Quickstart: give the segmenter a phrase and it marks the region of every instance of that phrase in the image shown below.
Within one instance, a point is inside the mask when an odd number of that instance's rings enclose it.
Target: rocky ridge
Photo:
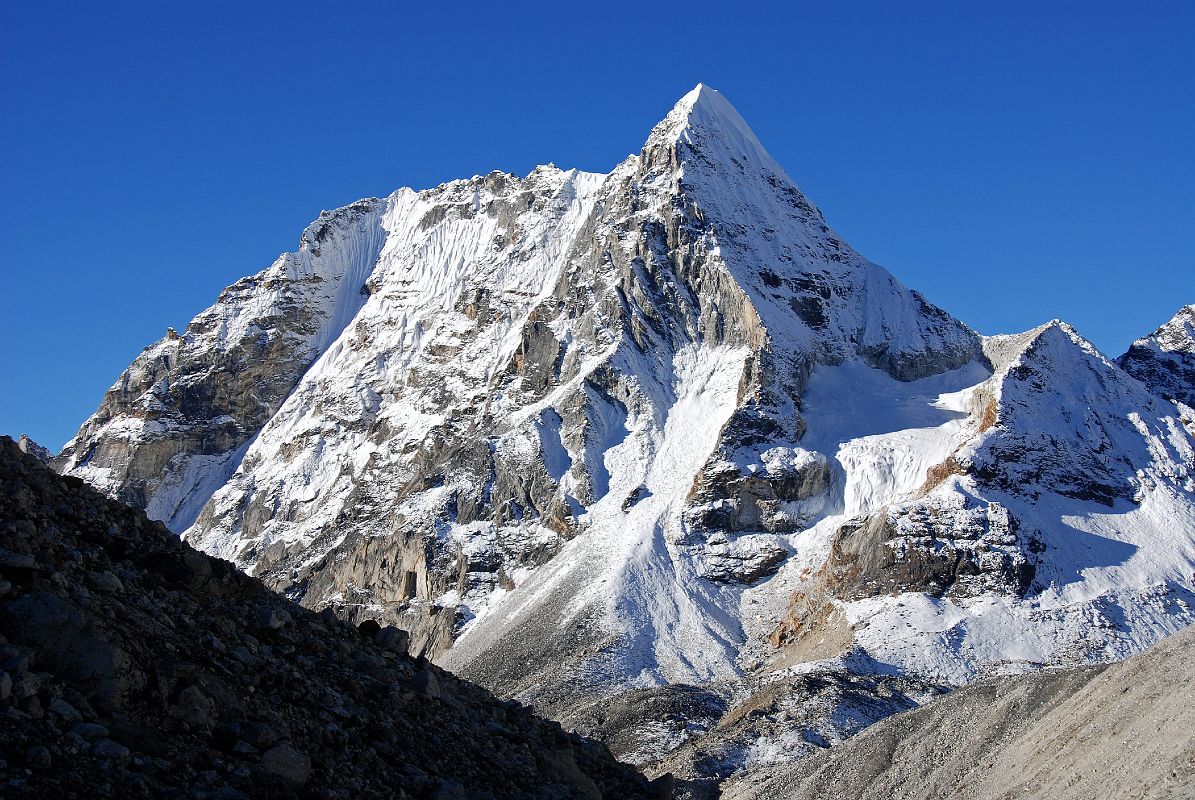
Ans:
[[[225,288],[215,304],[193,319],[181,335],[171,327],[163,338],[143,351],[107,392],[99,408],[55,460],[58,471],[76,473],[107,494],[135,506],[181,531],[192,523],[210,493],[223,484],[244,453],[246,444],[279,409],[313,361],[339,336],[364,301],[363,284],[384,240],[380,200],[368,199],[322,215],[301,234],[299,251],[282,255],[270,268]]]
[[[573,735],[438,668],[406,654],[406,633],[374,624],[352,627],[329,612],[319,615],[277,596],[232,565],[195,551],[156,522],[68,477],[60,478],[5,437],[0,440],[0,779],[5,797],[186,797],[231,799],[253,797],[544,798],[670,797],[666,781],[652,786],[631,768],[615,762],[602,745]]]
[[[19,449],[23,452],[36,458],[44,463],[50,463],[54,458],[54,454],[50,451],[33,440],[25,434],[21,434],[17,442]]]
[[[1151,334],[1135,341],[1126,352],[1117,359],[1117,363],[1127,372],[1140,380],[1155,393],[1177,405],[1188,429],[1195,432],[1195,304],[1183,308],[1169,321]]]

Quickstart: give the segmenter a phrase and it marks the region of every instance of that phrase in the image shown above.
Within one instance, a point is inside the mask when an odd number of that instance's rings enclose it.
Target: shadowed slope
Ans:
[[[317,615],[268,591],[229,564],[195,551],[145,516],[84,486],[78,479],[58,477],[6,438],[0,440],[0,755],[6,797],[222,797],[568,798],[660,797],[635,770],[614,761],[603,746],[570,734],[435,667],[405,656],[405,636],[394,628],[359,632],[329,614]]]

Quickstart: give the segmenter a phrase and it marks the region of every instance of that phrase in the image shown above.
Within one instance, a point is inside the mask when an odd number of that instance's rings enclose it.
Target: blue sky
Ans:
[[[1195,298],[1195,4],[1094,2],[590,3],[577,10],[563,3],[23,2],[0,0],[0,347],[0,433],[27,433],[55,450],[65,443],[140,349],[210,304],[223,286],[269,265],[320,211],[407,185],[419,188],[496,169],[524,174],[541,162],[605,172],[641,145],[652,125],[695,83],[721,89],[834,226],[854,247],[982,333],[1015,332],[1060,316],[1113,356]]]

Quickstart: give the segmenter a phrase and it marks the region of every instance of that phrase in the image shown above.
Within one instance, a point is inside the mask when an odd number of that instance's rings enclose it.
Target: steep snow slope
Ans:
[[[415,450],[439,429],[477,423],[450,413],[456,406],[484,414],[491,382],[519,355],[532,311],[553,288],[577,228],[585,221],[598,177],[543,167],[522,182],[497,174],[417,194],[404,190],[392,196],[387,239],[365,283],[369,298],[351,326],[324,352],[262,432],[231,481],[216,494],[197,527],[208,550],[246,562],[240,551],[252,530],[253,548],[263,550],[275,543],[307,543],[334,522],[369,471],[396,469],[400,482],[420,478],[416,473],[402,474],[402,455]],[[262,520],[246,520],[242,502],[247,495],[268,497],[270,508]],[[384,441],[369,441],[370,432]]]
[[[615,169],[602,202],[608,227],[640,230],[642,266],[631,259],[630,295],[649,322],[637,328],[637,314],[612,361],[617,372],[633,376],[644,396],[628,406],[628,440],[606,452],[605,463],[619,479],[578,521],[591,532],[570,543],[553,562],[511,593],[477,625],[469,625],[444,662],[511,692],[526,692],[545,705],[570,704],[578,686],[589,689],[734,679],[743,633],[738,617],[742,582],[765,576],[790,552],[780,532],[801,523],[780,507],[761,525],[758,490],[796,505],[817,488],[826,460],[795,444],[805,427],[797,410],[803,385],[815,363],[864,359],[906,378],[963,363],[979,353],[978,338],[841,243],[721,96],[702,86],[685,98],[652,133],[642,153]],[[695,370],[674,368],[657,389],[641,378],[654,370],[644,356],[662,357],[684,327],[683,339],[698,334],[698,341],[675,350],[674,366],[693,362]],[[665,304],[651,300],[653,284],[663,289]],[[635,408],[649,402],[651,423]],[[757,487],[731,499],[745,481]],[[709,347],[712,339],[737,346]],[[723,314],[708,323],[709,309]]]
[[[181,336],[172,330],[142,353],[107,393],[97,413],[87,420],[56,460],[58,471],[77,475],[104,492],[141,508],[179,532],[190,526],[209,495],[227,480],[243,455],[247,442],[279,408],[303,373],[357,313],[364,301],[360,290],[386,236],[381,223],[386,203],[364,200],[334,212],[326,212],[302,233],[298,252],[283,255],[268,269],[228,287],[215,304],[194,319]]]
[[[873,512],[843,524],[831,536],[828,559],[811,581],[835,599],[835,608],[853,628],[855,644],[871,658],[910,673],[954,684],[970,681],[987,671],[1123,658],[1191,622],[1195,568],[1195,450],[1170,406],[1147,393],[1063,323],[1052,323],[1020,337],[997,337],[987,343],[998,373],[970,391],[971,421],[962,428],[969,433],[937,464],[920,473],[926,480],[903,499],[877,497]],[[901,474],[896,465],[856,462],[843,462],[848,482],[865,483]],[[886,457],[900,452],[898,443],[880,445]],[[799,615],[788,623],[796,636],[804,623]]]
[[[1192,442],[1167,404],[1149,394],[1062,323],[1053,323],[1018,336],[993,338],[984,343],[996,374],[971,366],[906,384],[859,364],[815,368],[803,399],[809,431],[802,443],[832,458],[833,473],[816,524],[787,538],[794,553],[775,576],[744,591],[741,615],[747,636],[739,657],[747,672],[742,682],[720,690],[726,708],[715,726],[635,745],[645,764],[708,784],[741,771],[759,771],[841,741],[881,717],[931,698],[940,690],[990,675],[1125,658],[1195,620],[1195,528]],[[589,712],[583,729],[600,732]],[[647,719],[638,725],[641,740],[652,727]]]
[[[1175,403],[1188,430],[1195,434],[1195,305],[1188,305],[1181,309],[1173,318],[1150,335],[1137,340],[1116,361],[1124,370],[1140,380],[1154,393]]]
[[[676,726],[643,717],[627,735],[636,759],[708,784],[733,771],[796,756],[984,673],[1123,657],[1192,621],[1193,447],[1176,406],[1150,393],[1060,322],[1015,336],[983,339],[854,251],[833,232],[721,94],[699,85],[654,128],[642,150],[604,176],[540,167],[524,179],[498,173],[352,205],[309,229],[302,248],[256,278],[241,281],[176,339],[166,338],[141,356],[60,458],[62,467],[171,521],[193,544],[236,563],[306,605],[409,628],[414,648],[506,695],[517,695],[579,726],[605,731],[604,704],[641,696],[683,699]],[[695,701],[676,685],[699,685]]]

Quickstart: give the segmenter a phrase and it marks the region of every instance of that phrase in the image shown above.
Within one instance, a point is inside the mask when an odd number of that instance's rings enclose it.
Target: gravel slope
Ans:
[[[843,744],[795,764],[779,773],[746,775],[724,789],[723,800],[801,800],[847,797],[857,800],[899,798],[903,800],[940,799],[993,800],[1040,798],[1044,800],[1102,800],[1106,798],[1195,798],[1195,628],[1188,628],[1139,655],[1113,666],[1054,671],[986,681],[959,690],[928,705],[891,717]]]
[[[0,796],[60,798],[369,798],[373,797],[460,800],[488,798],[646,798],[672,795],[666,779],[653,786],[597,743],[565,732],[515,701],[500,702],[489,693],[406,653],[406,635],[399,629],[348,625],[329,612],[317,615],[271,592],[230,564],[195,551],[141,512],[100,495],[76,478],[61,478],[6,437],[0,437]]]

